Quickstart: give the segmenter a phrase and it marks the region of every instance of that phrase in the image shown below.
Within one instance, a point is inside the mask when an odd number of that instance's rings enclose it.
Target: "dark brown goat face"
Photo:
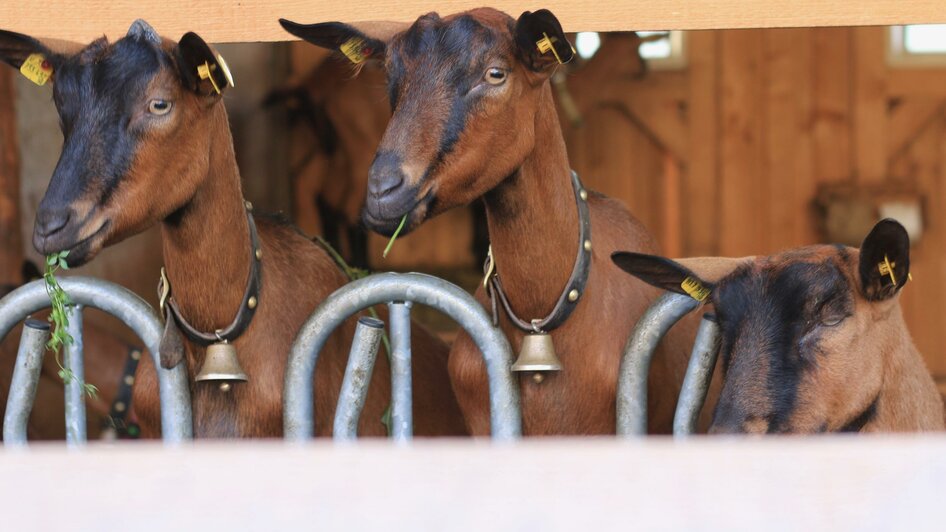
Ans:
[[[682,293],[681,284],[687,277],[697,279],[710,289],[721,334],[720,352],[723,372],[723,387],[710,431],[718,433],[805,433],[859,430],[874,414],[883,376],[884,356],[903,338],[896,321],[889,318],[899,311],[896,295],[909,277],[909,242],[905,229],[895,221],[885,220],[878,223],[858,250],[841,246],[813,246],[762,258],[732,260],[722,269],[718,259],[690,259],[678,263],[658,257],[620,252],[612,257],[621,268],[658,287]],[[891,273],[884,273],[887,262],[893,267]]]
[[[533,149],[535,117],[543,84],[559,61],[569,61],[574,54],[556,18],[546,10],[524,13],[517,21],[496,10],[485,8],[443,18],[433,13],[420,17],[414,24],[384,37],[339,22],[304,26],[281,20],[287,30],[313,43],[331,49],[350,49],[350,43],[357,42],[364,57],[383,59],[388,75],[388,90],[394,113],[372,164],[363,219],[368,227],[383,234],[391,234],[405,215],[409,218],[404,228],[409,231],[428,218],[453,207],[473,202],[514,172]],[[552,49],[539,50],[536,43],[548,36]]]
[[[220,99],[209,79],[199,79],[197,67],[207,63],[214,81],[223,90],[227,85],[226,75],[211,50],[197,35],[189,33],[178,43],[160,39],[146,23],[136,20],[125,37],[112,44],[102,37],[73,54],[55,50],[28,36],[0,30],[0,59],[17,68],[32,54],[41,54],[52,68],[53,97],[58,111],[64,142],[59,161],[37,213],[33,239],[36,250],[45,254],[69,249],[68,263],[76,266],[89,260],[102,248],[147,228],[181,208],[192,197],[209,166],[210,107]]]

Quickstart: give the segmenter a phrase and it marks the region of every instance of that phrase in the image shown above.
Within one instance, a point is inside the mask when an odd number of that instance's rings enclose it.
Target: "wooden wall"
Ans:
[[[843,182],[862,184],[896,183],[917,188],[925,200],[925,233],[912,250],[911,266],[915,282],[904,291],[903,304],[911,332],[934,374],[946,380],[946,350],[943,345],[946,322],[946,69],[906,69],[886,65],[886,28],[872,27],[691,32],[687,40],[689,66],[682,72],[654,72],[638,83],[617,82],[625,87],[621,101],[625,111],[602,105],[588,115],[585,127],[568,132],[572,163],[591,186],[621,198],[658,235],[668,254],[685,256],[762,254],[821,241],[812,205],[818,185]],[[673,173],[666,169],[679,168],[679,188]],[[634,120],[621,115],[630,109]]]

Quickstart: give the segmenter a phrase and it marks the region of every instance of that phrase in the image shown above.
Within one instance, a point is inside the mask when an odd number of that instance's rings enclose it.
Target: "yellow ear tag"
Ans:
[[[203,65],[199,65],[197,69],[198,71],[198,76],[202,79],[210,81],[215,91],[218,95],[222,93],[216,82],[211,72],[217,67],[209,65],[209,62],[205,62]]]
[[[35,53],[28,56],[21,66],[20,71],[25,77],[37,85],[42,86],[46,83],[53,73],[53,67],[46,59],[43,54]]]
[[[373,50],[369,47],[366,46],[366,42],[362,39],[358,37],[353,37],[343,43],[340,47],[340,51],[354,64],[359,64],[365,61],[371,54]]]
[[[711,291],[707,288],[697,279],[688,276],[681,282],[681,287],[690,297],[702,303],[709,295]]]
[[[543,38],[536,42],[537,49],[541,54],[545,54],[546,52],[551,51],[559,64],[564,64],[557,52],[553,44],[552,38],[551,38],[543,31]]]
[[[894,286],[897,286],[897,280],[895,275],[894,270],[896,263],[891,263],[886,254],[884,257],[884,262],[878,264],[878,270],[881,275],[889,275],[890,278]]]

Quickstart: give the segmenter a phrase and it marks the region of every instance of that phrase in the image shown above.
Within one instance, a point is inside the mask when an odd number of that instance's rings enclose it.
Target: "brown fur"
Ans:
[[[759,433],[781,432],[802,433],[849,430],[868,432],[892,432],[942,430],[944,426],[943,404],[933,380],[912,341],[899,305],[899,289],[904,286],[907,269],[903,269],[900,283],[882,299],[868,299],[875,286],[893,286],[876,271],[876,263],[869,259],[870,278],[862,279],[859,269],[862,255],[860,250],[835,246],[814,246],[787,251],[773,256],[738,259],[705,258],[680,260],[689,272],[668,266],[662,275],[651,274],[651,281],[672,290],[683,276],[692,273],[708,284],[714,284],[712,301],[717,307],[722,328],[721,367],[726,368],[721,395],[710,431],[715,433],[734,432]],[[784,294],[775,283],[789,276],[799,298],[802,333],[786,348],[775,343],[765,320],[776,319],[771,305],[784,305]],[[761,300],[763,305],[746,307],[750,315],[764,317],[731,324],[731,305],[755,305]],[[789,371],[775,358],[803,361],[799,370]],[[791,410],[777,417],[778,401],[784,401],[787,393],[791,398]],[[751,295],[751,302],[729,296],[735,292]],[[782,367],[780,374],[773,374],[774,363]],[[727,331],[733,331],[733,338],[727,342]]]
[[[106,202],[101,199],[101,191],[90,186],[76,202],[90,206],[87,225],[104,229],[85,244],[87,259],[103,248],[158,223],[162,228],[165,263],[174,295],[184,317],[199,330],[214,330],[228,325],[240,304],[249,270],[249,237],[238,170],[223,99],[213,93],[207,81],[199,82],[196,91],[184,87],[175,67],[164,67],[149,81],[146,96],[173,102],[173,110],[163,119],[150,122],[129,169]],[[212,383],[191,383],[195,437],[273,437],[282,434],[282,386],[288,352],[297,329],[321,301],[348,280],[323,250],[292,229],[257,217],[262,253],[262,286],[259,305],[251,325],[234,343],[249,381],[224,394]],[[415,434],[464,434],[462,419],[446,378],[446,346],[418,326],[413,333],[415,410]],[[316,430],[319,435],[329,434],[355,322],[352,318],[334,334],[322,352],[316,372]],[[384,435],[381,416],[390,396],[389,371],[385,356],[380,355],[358,431],[365,435]],[[154,436],[159,432],[158,394],[154,367],[146,358],[139,368],[135,399],[144,434]],[[204,349],[186,341],[188,374],[193,376],[203,361]],[[163,47],[176,62],[175,43],[164,41]]]
[[[578,243],[577,215],[565,146],[549,82],[552,68],[549,64],[536,73],[518,59],[510,28],[514,21],[499,11],[483,8],[440,19],[432,14],[419,18],[414,28],[434,27],[470,16],[498,38],[488,46],[474,38],[467,43],[474,52],[471,62],[488,56],[487,67],[498,66],[508,71],[508,79],[479,100],[475,110],[468,115],[460,138],[442,162],[434,164],[447,123],[451,94],[443,87],[447,72],[431,71],[425,56],[399,55],[404,73],[397,103],[378,153],[397,153],[406,189],[414,190],[417,203],[409,210],[408,230],[434,215],[481,198],[485,201],[494,258],[514,310],[525,319],[545,316],[550,311],[572,269]],[[618,201],[592,195],[590,199],[592,226],[593,260],[586,292],[569,321],[551,333],[564,370],[548,376],[542,384],[534,384],[531,374],[520,377],[525,433],[529,435],[614,433],[615,427],[615,390],[621,353],[629,331],[658,292],[640,282],[628,282],[610,263],[609,254],[618,248],[657,249],[652,237]],[[653,365],[650,392],[650,430],[669,432],[678,389],[686,366],[695,323],[689,319],[671,333],[661,347]],[[461,333],[450,352],[450,374],[470,430],[475,434],[489,433],[486,371],[481,356],[468,335]],[[386,230],[397,223],[402,213],[387,213],[370,184],[365,219]],[[501,326],[516,352],[524,335],[501,313]],[[392,69],[391,56],[407,44],[403,33],[388,41],[388,69]],[[488,308],[482,288],[475,295]]]

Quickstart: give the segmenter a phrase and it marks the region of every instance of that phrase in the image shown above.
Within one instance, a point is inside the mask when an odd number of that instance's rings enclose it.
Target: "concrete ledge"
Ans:
[[[666,438],[627,443],[611,439],[532,440],[518,445],[463,441],[419,441],[409,448],[378,442],[339,446],[324,441],[301,446],[274,442],[205,443],[168,449],[152,444],[92,445],[83,451],[69,451],[59,446],[33,446],[30,450],[0,452],[0,522],[5,530],[185,530],[209,526],[212,530],[594,530],[631,529],[808,530],[819,529],[942,530],[941,502],[946,489],[946,437],[851,437],[751,439],[708,439],[676,443]]]

